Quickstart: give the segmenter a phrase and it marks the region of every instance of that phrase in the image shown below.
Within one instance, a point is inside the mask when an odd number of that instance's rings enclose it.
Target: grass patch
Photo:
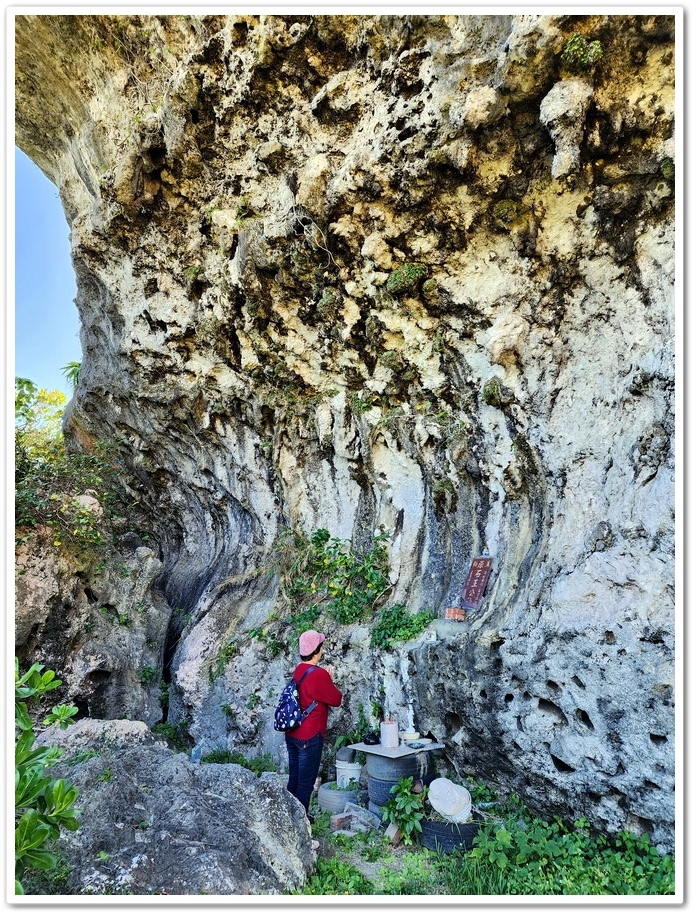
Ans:
[[[241,752],[222,749],[216,749],[206,754],[201,757],[201,763],[213,763],[224,764],[231,763],[239,765],[253,772],[257,777],[262,775],[265,772],[277,772],[277,768],[270,754],[264,754],[259,757],[246,758]]]

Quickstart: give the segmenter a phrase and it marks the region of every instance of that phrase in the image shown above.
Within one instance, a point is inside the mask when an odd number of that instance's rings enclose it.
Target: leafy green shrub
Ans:
[[[282,652],[285,647],[282,641],[278,638],[274,632],[270,631],[268,627],[257,627],[251,629],[248,634],[250,639],[256,639],[265,645],[268,658],[273,658]]]
[[[333,781],[323,784],[329,789],[339,791],[353,792],[359,790],[360,784],[358,780],[349,780],[348,783],[339,786],[338,781]]]
[[[367,862],[375,862],[389,858],[392,852],[392,847],[384,832],[380,829],[370,829],[362,830],[353,835],[342,833],[332,833],[328,828],[325,832],[336,847]],[[316,819],[312,829],[312,835],[317,837]]]
[[[44,871],[32,869],[27,869],[22,880],[25,895],[64,895],[68,893],[66,889],[72,871],[72,867],[64,856],[57,850],[53,852],[56,859],[56,866],[49,871]]]
[[[409,612],[404,605],[399,604],[381,609],[379,616],[371,629],[371,646],[378,648],[389,649],[397,642],[404,642],[414,638],[422,633],[423,631],[436,616],[435,612],[431,610],[422,610],[415,613]]]
[[[228,663],[238,652],[238,646],[236,642],[230,641],[225,645],[215,657],[209,668],[209,679],[211,683],[223,673]]]
[[[364,706],[361,702],[358,706],[358,711],[357,722],[354,728],[350,731],[337,737],[334,743],[334,750],[338,750],[351,744],[359,743],[367,732],[371,730],[371,725],[365,714]]]
[[[485,403],[491,406],[497,407],[501,407],[502,403],[502,393],[500,380],[496,377],[492,377],[486,381],[483,387],[482,396]]]
[[[415,834],[422,831],[421,822],[425,815],[425,808],[424,803],[427,796],[427,787],[423,787],[417,794],[414,790],[414,782],[413,775],[399,779],[390,789],[391,797],[383,807],[382,816],[383,822],[396,824],[400,831],[405,845],[411,845]]]
[[[676,171],[674,160],[668,157],[661,160],[659,164],[659,169],[661,176],[667,180],[674,180]]]
[[[497,790],[493,787],[487,785],[482,780],[471,777],[466,777],[467,789],[469,791],[473,804],[495,802],[497,799]]]
[[[480,828],[473,850],[431,851],[415,846],[413,851],[399,857],[398,870],[390,862],[374,876],[374,894],[419,894],[485,896],[530,895],[673,895],[675,886],[674,856],[660,856],[645,837],[622,833],[612,840],[590,833],[586,821],[579,820],[572,831],[557,822],[547,823],[531,816],[515,793],[498,799],[496,789],[469,778],[468,782],[473,801],[487,802],[486,824]],[[330,813],[317,813],[312,833],[336,849],[337,854],[372,862],[389,855],[390,847],[382,831],[370,831],[352,838],[332,833],[329,826]],[[336,892],[337,883],[328,878],[322,881],[317,880],[309,893],[330,895]],[[338,866],[322,867],[322,875],[333,874]],[[399,792],[407,798],[410,793],[405,779]]]
[[[473,848],[463,862],[453,893],[474,893],[468,889],[470,869],[474,869],[475,880],[480,889],[487,869],[494,890],[476,892],[527,895],[674,895],[674,859],[670,856],[661,856],[650,844],[647,834],[639,838],[627,832],[621,832],[612,840],[602,836],[592,836],[585,821],[581,819],[576,822],[574,831],[568,831],[558,819],[550,823],[536,818],[520,818],[513,815],[503,822],[493,819],[479,829]],[[504,890],[500,890],[500,875],[504,876]]]
[[[56,688],[62,683],[51,670],[43,671],[44,665],[35,663],[21,676],[18,660],[15,656],[15,894],[24,895],[22,879],[27,869],[51,871],[57,868],[57,857],[47,849],[49,843],[59,838],[61,829],[76,830],[79,826],[76,815],[80,812],[73,808],[79,791],[65,779],[51,779],[44,771],[58,760],[64,751],[51,747],[33,747],[35,736],[27,702]],[[45,725],[57,724],[63,729],[73,722],[77,707],[62,704],[53,707],[51,714],[42,720]]]
[[[353,552],[347,542],[331,537],[327,529],[318,529],[308,539],[302,532],[288,531],[278,544],[277,551],[282,580],[290,603],[291,613],[287,621],[299,636],[309,620],[313,622],[324,612],[341,624],[355,623],[373,614],[379,602],[391,587],[388,575],[389,568],[386,533],[377,535],[371,549],[362,555]]]

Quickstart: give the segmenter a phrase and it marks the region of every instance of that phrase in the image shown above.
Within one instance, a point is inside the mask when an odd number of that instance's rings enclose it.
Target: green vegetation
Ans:
[[[672,181],[675,177],[675,165],[674,160],[668,157],[661,160],[659,164],[659,171],[663,178]]]
[[[373,884],[354,866],[337,857],[332,858],[319,858],[316,864],[316,869],[301,891],[294,892],[295,894],[320,895],[370,895],[375,892]]]
[[[61,370],[67,380],[71,385],[73,389],[77,387],[81,366],[81,362],[75,361],[70,361]]]
[[[283,642],[277,638],[277,636],[266,627],[262,626],[250,629],[248,635],[252,639],[256,639],[265,644],[266,650],[268,657],[272,658],[278,655],[285,647]]]
[[[358,706],[357,724],[350,732],[337,736],[333,745],[334,757],[336,751],[344,747],[361,742],[366,733],[372,730],[373,727],[365,715],[364,707],[361,702]],[[365,752],[359,751],[356,756],[356,763],[365,764]]]
[[[316,311],[319,316],[326,319],[334,319],[342,303],[342,299],[339,293],[334,288],[328,287],[323,293],[316,305]]]
[[[206,754],[201,757],[201,763],[209,763],[226,764],[230,763],[239,765],[253,772],[257,777],[262,775],[265,772],[277,772],[277,768],[271,755],[267,753],[257,757],[247,758],[239,752],[223,749],[216,749]]]
[[[430,401],[426,400],[417,406],[418,414],[424,423],[439,427],[442,438],[442,443],[446,446],[450,446],[465,439],[470,430],[469,423],[465,417],[455,415],[449,406],[438,410]]]
[[[499,408],[502,404],[502,392],[500,380],[496,377],[492,377],[486,381],[483,387],[482,394],[483,401],[488,405]]]
[[[418,840],[423,794],[413,793],[407,778],[396,786],[389,820],[410,830],[411,844],[393,847],[382,830],[369,830],[350,837],[329,831],[330,813],[316,813],[312,836],[324,841],[315,872],[302,889],[293,893],[317,895],[353,894],[498,896],[573,895],[594,896],[623,895],[667,896],[675,894],[674,856],[660,856],[646,837],[622,832],[613,841],[590,831],[585,820],[578,820],[572,830],[557,820],[547,822],[533,816],[514,794],[500,801],[494,789],[469,778],[467,782],[474,804],[489,803],[471,850],[456,850],[449,853],[429,851],[413,841]],[[382,868],[368,867],[363,863],[382,863]],[[403,801],[400,810],[395,801]]]
[[[158,679],[158,670],[151,666],[146,665],[141,669],[140,676],[140,683],[144,686],[151,684]]]
[[[187,752],[190,747],[190,743],[188,732],[189,724],[185,719],[175,725],[175,724],[165,722],[157,724],[152,727],[152,732],[164,738],[169,746],[174,750],[180,752]]]
[[[91,748],[86,748],[77,752],[65,761],[65,763],[72,766],[80,764],[92,758],[100,756],[100,752]]]
[[[425,265],[417,263],[406,263],[391,273],[387,279],[386,288],[389,293],[393,295],[399,295],[413,289],[428,273],[428,269]]]
[[[377,361],[392,371],[401,371],[404,367],[404,359],[401,353],[395,350],[387,350],[382,352]]]
[[[405,845],[412,845],[415,834],[422,831],[421,822],[425,815],[425,800],[427,796],[427,788],[417,783],[419,789],[417,792],[413,776],[400,778],[390,789],[391,797],[383,807],[382,820],[388,824],[395,824],[400,830]]]
[[[53,779],[44,772],[64,754],[61,749],[43,746],[34,748],[35,737],[28,704],[36,698],[60,686],[62,682],[56,679],[52,670],[43,671],[44,665],[35,663],[21,676],[19,662],[15,656],[15,894],[24,895],[23,878],[27,870],[54,871],[58,865],[57,857],[48,848],[50,843],[58,839],[62,830],[78,830],[77,811],[73,806],[78,796],[78,790],[66,779]],[[45,725],[58,725],[62,730],[72,723],[78,707],[63,705],[53,706],[51,713],[42,720]]]
[[[119,612],[117,609],[110,605],[104,605],[99,608],[99,612],[104,615],[113,623],[116,623],[129,629],[132,625],[132,620],[127,612]]]
[[[215,657],[209,668],[209,679],[211,683],[222,674],[231,658],[233,658],[238,652],[238,647],[237,643],[233,641],[229,641],[220,651]]]
[[[415,613],[409,612],[404,605],[399,604],[381,609],[371,632],[371,646],[376,648],[391,649],[396,642],[403,642],[413,639],[422,633],[429,623],[436,618],[435,611],[425,609]]]
[[[569,832],[558,819],[550,823],[530,816],[526,811],[524,819],[509,816],[502,822],[492,820],[479,830],[472,849],[465,860],[458,880],[461,888],[452,893],[470,893],[464,889],[487,873],[498,883],[502,873],[505,877],[503,894],[575,895],[674,895],[674,861],[672,856],[661,856],[650,844],[647,834],[637,837],[623,830],[614,840],[591,834],[587,822],[581,819],[574,824],[575,830]]]
[[[521,214],[522,208],[520,204],[514,200],[504,199],[496,202],[493,206],[492,213],[496,223],[501,229],[510,229]]]
[[[122,492],[117,480],[116,468],[109,456],[109,449],[103,444],[96,445],[93,453],[74,453],[66,449],[61,430],[61,421],[66,399],[62,392],[40,389],[30,380],[18,377],[15,381],[15,525],[18,539],[27,538],[27,530],[45,526],[52,530],[54,546],[59,547],[64,543],[73,549],[100,553],[108,542],[112,516],[123,515],[125,506]],[[99,506],[93,506],[84,499],[85,493],[95,497]]]
[[[571,73],[579,74],[592,69],[602,57],[604,52],[599,41],[588,41],[583,35],[575,33],[568,41],[561,55],[562,62]]]
[[[371,407],[380,405],[381,399],[379,395],[371,393],[365,396],[356,392],[352,392],[349,397],[349,402],[353,413],[357,416],[368,411]]]
[[[325,618],[344,624],[372,621],[371,647],[389,649],[396,643],[416,638],[437,615],[431,610],[409,611],[402,605],[379,608],[392,586],[389,579],[388,535],[381,533],[376,536],[370,549],[362,553],[353,552],[348,542],[330,536],[326,529],[317,529],[309,538],[302,532],[290,530],[283,534],[276,545],[276,563],[290,610],[284,617],[274,610],[266,625],[252,628],[247,636],[264,644],[267,656],[273,658],[289,648],[287,634],[289,628],[295,642],[302,631],[320,625],[319,620]],[[366,720],[353,740],[358,741],[370,727]],[[211,677],[222,671],[219,667],[211,671]]]
[[[350,780],[346,783],[339,786],[338,781],[332,781],[324,784],[327,788],[335,791],[356,792],[360,790],[360,784],[359,780]]]
[[[308,539],[302,532],[288,531],[278,544],[278,560],[286,594],[289,600],[291,612],[287,621],[298,634],[316,621],[320,614],[325,614],[340,624],[348,624],[367,619],[373,615],[379,603],[390,590],[387,539],[387,534],[377,534],[371,549],[362,554],[354,553],[347,542],[331,537],[326,529],[318,529]]]

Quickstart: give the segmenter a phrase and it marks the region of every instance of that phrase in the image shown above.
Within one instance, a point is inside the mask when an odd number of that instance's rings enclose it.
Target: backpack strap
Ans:
[[[310,673],[318,667],[317,665],[313,665],[305,671],[297,683],[298,687],[309,673]]]
[[[297,683],[297,688],[301,684],[305,677],[318,667],[317,665],[313,665],[305,671]],[[304,712],[304,716],[309,715],[318,704],[318,700],[313,700]]]

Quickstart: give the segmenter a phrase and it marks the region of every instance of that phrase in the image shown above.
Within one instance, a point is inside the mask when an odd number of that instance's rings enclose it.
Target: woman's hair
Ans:
[[[314,652],[309,655],[300,655],[300,657],[303,662],[307,662],[317,654],[319,647],[317,647],[317,648]]]

